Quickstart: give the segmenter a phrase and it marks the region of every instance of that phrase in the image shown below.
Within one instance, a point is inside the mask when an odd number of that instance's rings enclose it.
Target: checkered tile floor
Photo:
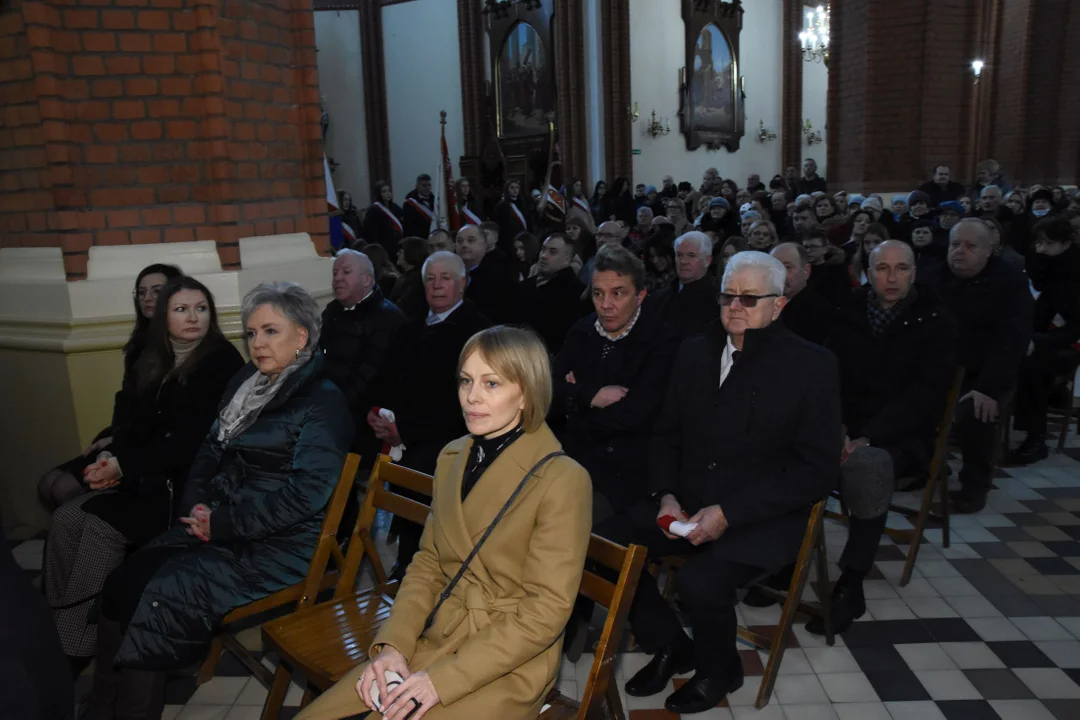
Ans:
[[[1080,442],[1071,434],[1066,451],[1030,467],[999,470],[986,510],[976,516],[954,516],[951,547],[941,547],[941,529],[928,529],[912,581],[902,589],[898,581],[907,547],[883,540],[874,574],[866,583],[868,613],[831,647],[796,624],[794,642],[785,654],[771,703],[758,712],[753,707],[767,653],[740,648],[747,679],[742,689],[728,697],[720,707],[692,717],[707,720],[739,718],[779,720],[1080,720]],[[169,683],[165,720],[245,720],[258,718],[266,692],[238,663],[226,655],[215,678],[196,690],[192,677],[177,677]],[[662,708],[665,696],[687,678],[681,677],[656,697],[623,699],[631,720],[677,719]],[[558,683],[567,695],[579,696],[593,659],[588,653],[576,665],[565,663]],[[42,542],[37,538],[15,548],[16,559],[34,576],[39,572]],[[743,624],[770,626],[779,621],[779,607],[761,609],[739,606]],[[618,686],[649,660],[643,653],[629,653],[618,658]],[[829,558],[838,558],[845,539],[845,528],[830,521],[826,530]],[[294,685],[286,701],[285,719],[295,716],[302,691]],[[262,649],[257,629],[242,639],[252,650]],[[915,506],[919,500],[913,493],[899,493],[898,501]],[[911,527],[898,515],[889,521],[892,527]],[[88,673],[77,680],[80,692],[90,686]],[[272,667],[275,658],[268,655],[262,662]],[[835,579],[839,571],[833,564],[829,574]]]

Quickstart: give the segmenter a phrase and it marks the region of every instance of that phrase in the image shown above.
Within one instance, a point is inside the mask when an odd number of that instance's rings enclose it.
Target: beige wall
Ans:
[[[242,271],[221,272],[213,242],[92,248],[88,280],[65,283],[61,255],[57,249],[0,249],[0,394],[4,411],[0,413],[0,507],[5,538],[25,538],[48,527],[49,515],[38,503],[36,485],[43,472],[77,455],[110,420],[114,398],[122,379],[122,348],[130,332],[132,320],[131,287],[139,270],[152,262],[171,262],[203,281],[215,295],[222,329],[244,354],[238,302],[257,283],[270,280],[292,280],[304,286],[323,304],[330,297],[331,259],[318,257],[307,234],[241,239]]]

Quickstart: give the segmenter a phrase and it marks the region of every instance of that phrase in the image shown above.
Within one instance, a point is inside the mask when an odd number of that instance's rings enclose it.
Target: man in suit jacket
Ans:
[[[575,248],[565,233],[554,233],[545,240],[540,253],[537,274],[523,281],[519,287],[521,320],[539,333],[551,354],[557,354],[563,346],[568,330],[581,316],[581,300],[584,287],[571,266]]]
[[[674,331],[680,340],[702,332],[707,325],[719,317],[719,306],[717,301],[715,280],[708,272],[712,259],[712,242],[708,235],[699,231],[690,231],[675,239],[676,272],[679,280],[678,284],[659,292],[652,301],[658,305],[664,320]]]
[[[455,243],[456,251],[466,267],[467,273],[467,282],[465,296],[476,305],[479,311],[497,324],[513,322],[517,318],[516,305],[517,294],[515,282],[500,263],[485,262],[487,255],[487,243],[483,232],[476,225],[466,225],[458,231]]]
[[[432,181],[430,175],[422,174],[417,176],[415,189],[407,194],[403,207],[403,236],[427,237],[431,229],[434,212],[434,198],[432,194]]]
[[[467,433],[457,395],[457,363],[460,352],[470,337],[491,324],[465,297],[465,268],[459,257],[442,250],[433,254],[424,263],[422,272],[429,311],[426,318],[410,324],[401,334],[401,341],[396,345],[389,366],[393,374],[381,406],[393,410],[397,422],[389,423],[370,413],[366,419],[379,439],[391,445],[404,445],[401,465],[429,474],[434,473],[437,456],[446,443]],[[402,521],[395,529],[399,535],[398,562],[395,572],[403,574],[418,546],[422,528]]]
[[[594,514],[598,521],[647,497],[647,473],[648,443],[652,426],[663,399],[664,388],[677,347],[677,340],[656,311],[642,304],[646,295],[643,263],[627,249],[617,246],[606,246],[597,253],[590,291],[596,311],[573,325],[556,360],[553,375],[554,394],[552,420],[563,425],[563,443],[568,454],[588,469],[595,489]]]
[[[326,360],[325,373],[344,393],[353,416],[356,431],[352,449],[370,466],[381,445],[365,421],[372,405],[374,388],[386,380],[391,349],[406,321],[405,314],[385,297],[374,278],[374,271],[370,259],[362,253],[347,249],[339,252],[333,265],[333,289],[335,296],[322,313],[322,329],[319,346]]]
[[[812,267],[809,253],[802,245],[794,243],[783,243],[772,250],[770,254],[786,266],[787,276],[784,291],[787,302],[783,312],[782,321],[787,328],[803,339],[820,345],[825,343],[837,319],[837,308],[808,286],[812,271]]]
[[[674,713],[696,713],[713,707],[743,683],[742,665],[735,647],[737,626],[735,610],[737,588],[795,561],[806,529],[811,506],[834,488],[839,467],[841,420],[836,360],[828,351],[798,338],[777,321],[786,302],[782,294],[786,270],[775,258],[751,250],[735,255],[728,263],[721,286],[721,320],[682,344],[652,436],[648,460],[652,498],[597,528],[596,533],[620,543],[639,543],[648,547],[650,558],[674,554],[689,558],[676,577],[677,591],[693,632],[692,641],[650,577],[641,578],[630,613],[630,624],[639,643],[654,658],[626,684],[627,695],[647,696],[662,692],[674,674],[696,670],[695,677],[666,699],[665,708]],[[660,529],[658,522],[667,516],[697,524],[684,540]]]

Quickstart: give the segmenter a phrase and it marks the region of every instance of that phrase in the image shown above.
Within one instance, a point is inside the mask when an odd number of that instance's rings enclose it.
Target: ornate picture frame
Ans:
[[[685,26],[686,63],[680,81],[680,131],[685,135],[688,150],[694,150],[703,145],[710,149],[717,149],[722,146],[733,152],[738,150],[745,131],[744,88],[740,73],[739,40],[744,10],[740,0],[682,0],[682,13]]]

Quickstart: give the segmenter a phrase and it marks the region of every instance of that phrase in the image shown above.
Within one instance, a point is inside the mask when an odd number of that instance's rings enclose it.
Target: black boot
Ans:
[[[161,672],[126,669],[121,669],[121,681],[115,704],[115,720],[160,720],[163,712],[165,697],[166,674]]]
[[[856,619],[862,616],[866,611],[865,598],[861,578],[849,577],[842,576],[834,586],[831,596],[831,616],[834,633],[842,633],[848,630]],[[816,635],[826,635],[824,618],[814,617],[805,626],[807,631]]]
[[[1049,450],[1045,443],[1045,437],[1041,435],[1028,434],[1024,441],[1009,455],[1008,464],[1015,466],[1026,466],[1047,458],[1049,454]]]
[[[98,647],[92,687],[86,699],[85,709],[79,720],[112,720],[115,716],[115,704],[121,680],[120,671],[114,665],[114,660],[124,635],[124,628],[121,624],[100,616],[98,620],[98,631],[97,635]]]
[[[988,490],[963,488],[958,491],[950,491],[949,496],[952,503],[952,511],[957,514],[975,514],[985,509]]]
[[[665,646],[654,655],[648,664],[627,681],[625,688],[627,695],[638,697],[652,696],[662,691],[674,675],[688,672],[694,669],[693,646],[690,639],[686,638],[678,643]]]

